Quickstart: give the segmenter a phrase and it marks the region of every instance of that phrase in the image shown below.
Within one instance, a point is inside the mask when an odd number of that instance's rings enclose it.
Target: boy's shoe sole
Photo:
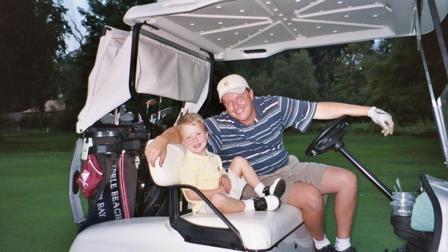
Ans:
[[[278,209],[280,207],[281,203],[279,199],[279,198],[274,195],[267,195],[269,196],[261,197],[257,197],[253,199],[254,203],[254,207],[256,211],[270,211]]]
[[[337,252],[335,248],[330,244],[326,246],[321,249],[315,249],[316,252]]]
[[[339,252],[357,252],[357,250],[353,247],[352,246],[342,251],[337,251]],[[336,251],[338,250],[334,250]]]

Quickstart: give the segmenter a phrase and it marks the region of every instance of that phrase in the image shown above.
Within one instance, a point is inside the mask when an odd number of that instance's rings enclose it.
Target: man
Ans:
[[[306,226],[313,238],[316,251],[343,251],[347,252],[356,251],[351,245],[350,240],[351,228],[356,201],[357,183],[356,176],[348,170],[323,164],[299,162],[297,158],[288,154],[283,144],[283,130],[291,126],[303,132],[307,129],[312,119],[334,119],[345,115],[354,116],[369,116],[374,122],[382,127],[382,131],[385,136],[392,134],[394,124],[390,115],[382,110],[372,107],[330,102],[311,102],[276,96],[256,97],[244,78],[235,74],[222,78],[217,87],[219,97],[226,109],[225,113],[205,119],[205,124],[209,133],[208,147],[210,151],[220,156],[226,169],[234,156],[241,156],[246,158],[255,170],[264,184],[269,184],[276,177],[281,177],[286,181],[287,189],[281,200],[300,209]],[[154,142],[147,146],[145,152],[148,162],[154,165],[158,157],[162,166],[166,153],[166,144],[171,143],[181,143],[176,127],[172,127],[156,138]],[[335,202],[334,211],[337,227],[337,237],[334,248],[327,238],[323,230],[323,219],[324,203],[322,195],[335,193]],[[247,187],[243,190],[243,198],[253,197],[254,191]]]

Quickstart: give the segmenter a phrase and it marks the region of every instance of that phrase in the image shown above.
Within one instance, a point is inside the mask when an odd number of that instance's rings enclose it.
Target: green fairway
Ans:
[[[37,132],[23,132],[19,133],[4,134],[5,139],[0,142],[0,239],[1,251],[67,251],[76,233],[76,226],[73,224],[68,201],[68,172],[75,135],[71,134],[48,134]]]
[[[40,132],[23,131],[19,133],[3,133],[4,138],[0,143],[0,243],[3,251],[67,251],[76,234],[77,227],[73,224],[67,195],[68,168],[76,135],[59,133],[50,135]],[[434,138],[399,136],[384,138],[380,134],[356,135],[348,133],[345,147],[387,184],[391,188],[395,179],[399,175],[405,190],[414,191],[418,185],[418,174],[427,173],[437,177],[447,178],[447,169],[442,167],[442,157],[438,140]],[[352,241],[359,251],[391,251],[403,243],[395,236],[389,223],[390,211],[387,199],[347,161],[338,153],[332,152],[311,158],[304,158],[304,149],[318,132],[299,135],[289,133],[285,141],[290,152],[297,155],[301,160],[312,160],[345,167],[355,171],[359,176],[359,185],[358,204],[353,231]],[[327,233],[333,241],[335,230],[331,209],[327,209]]]

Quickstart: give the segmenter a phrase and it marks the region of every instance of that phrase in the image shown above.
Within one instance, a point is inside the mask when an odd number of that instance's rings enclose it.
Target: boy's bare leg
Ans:
[[[211,196],[210,201],[223,213],[231,213],[247,211],[269,211],[277,209],[280,205],[280,201],[279,198],[273,195],[269,195],[265,197],[254,198],[246,200],[241,201],[230,197],[222,193],[218,193]]]
[[[228,213],[243,212],[245,209],[245,205],[242,201],[229,197],[226,195],[221,193],[217,193],[212,196],[210,200],[215,207],[219,209],[222,213]]]
[[[247,160],[241,157],[235,157],[232,161],[229,168],[230,169],[238,176],[244,178],[249,185],[253,188],[260,183],[260,181],[257,175],[252,167]]]

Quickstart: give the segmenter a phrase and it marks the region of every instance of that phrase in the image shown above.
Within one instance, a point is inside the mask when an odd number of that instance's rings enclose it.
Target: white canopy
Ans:
[[[187,102],[186,106],[190,111],[195,112],[199,110],[207,95],[210,72],[210,61],[193,56],[145,36],[140,36],[136,78],[136,92],[161,96]],[[82,132],[102,117],[131,98],[129,87],[129,77],[132,33],[122,31],[110,27],[105,35],[101,38],[94,66],[89,76],[88,85],[88,93],[85,106],[79,114],[76,129],[78,133]]]
[[[417,1],[411,0],[166,0],[151,4],[136,6],[128,10],[123,21],[131,26],[137,23],[145,22],[159,28],[161,34],[171,34],[213,53],[216,60],[235,60],[267,57],[278,52],[290,49],[313,47],[369,40],[380,38],[411,36],[415,35],[414,24],[416,20],[414,13]],[[429,12],[427,1],[423,0],[422,33],[427,33],[433,29]],[[444,18],[448,11],[448,0],[435,0],[440,18]]]
[[[124,22],[132,26],[136,24],[145,22],[139,44],[136,92],[158,95],[189,102],[186,107],[189,111],[195,112],[199,109],[206,97],[211,67],[204,50],[212,54],[216,60],[235,60],[266,57],[284,50],[328,45],[391,37],[415,36],[416,1],[408,0],[262,0],[164,0],[156,3],[132,7],[125,15]],[[101,39],[95,65],[89,77],[88,97],[85,106],[78,117],[77,132],[82,132],[100,118],[130,98],[128,83],[129,77],[131,46],[131,34],[111,28]],[[421,33],[427,33],[433,29],[426,0],[423,4]],[[448,11],[448,0],[436,0],[439,17],[444,19]],[[153,40],[153,35],[188,49],[187,53]],[[193,52],[201,57],[192,56],[189,52]]]

